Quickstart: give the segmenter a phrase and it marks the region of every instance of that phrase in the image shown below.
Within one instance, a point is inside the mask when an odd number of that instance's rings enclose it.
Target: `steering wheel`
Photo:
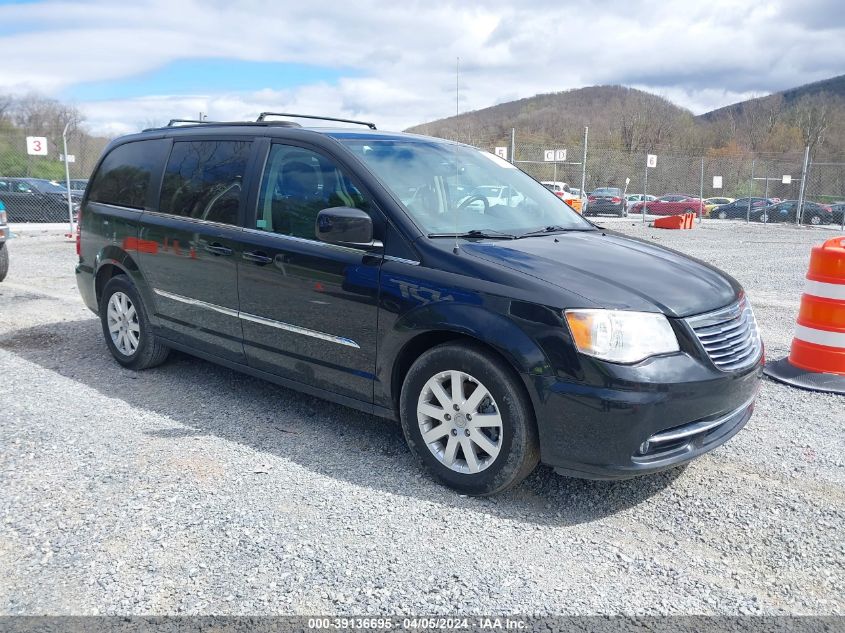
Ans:
[[[457,210],[463,209],[473,202],[477,201],[481,201],[484,207],[482,213],[486,214],[488,211],[490,206],[488,201],[485,196],[477,195],[471,195],[465,199],[457,205]]]

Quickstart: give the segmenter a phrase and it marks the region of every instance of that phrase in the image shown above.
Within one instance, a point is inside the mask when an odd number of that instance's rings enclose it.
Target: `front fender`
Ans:
[[[418,306],[403,314],[386,331],[382,331],[379,343],[378,375],[384,389],[382,397],[376,396],[376,400],[385,404],[396,403],[402,380],[396,381],[396,371],[408,349],[418,341],[428,339],[437,340],[437,334],[458,335],[473,339],[489,347],[498,353],[520,374],[538,376],[554,373],[550,362],[535,340],[519,327],[513,319],[485,305],[475,305],[450,301],[443,301]]]

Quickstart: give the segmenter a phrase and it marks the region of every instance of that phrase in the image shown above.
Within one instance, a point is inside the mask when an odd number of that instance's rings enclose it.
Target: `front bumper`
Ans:
[[[721,372],[684,353],[650,359],[635,367],[605,365],[602,385],[589,385],[551,376],[533,377],[526,380],[534,400],[541,447],[541,461],[566,475],[594,479],[620,479],[661,471],[687,462],[719,446],[735,435],[750,419],[762,376],[763,358],[744,372]]]

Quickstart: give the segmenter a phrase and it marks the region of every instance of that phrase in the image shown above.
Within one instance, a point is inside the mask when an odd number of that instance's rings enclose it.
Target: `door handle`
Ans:
[[[244,252],[242,255],[243,259],[250,261],[259,265],[264,265],[269,264],[273,262],[273,258],[269,257],[264,253],[260,251],[256,251],[254,252]]]
[[[229,256],[233,253],[232,249],[226,247],[216,242],[211,244],[207,244],[204,248],[204,250],[215,255],[220,256]]]

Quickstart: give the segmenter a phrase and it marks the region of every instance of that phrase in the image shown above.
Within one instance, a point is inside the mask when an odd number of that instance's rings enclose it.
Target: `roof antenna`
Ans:
[[[459,83],[460,61],[459,55],[456,59],[456,126],[458,125],[457,118],[459,115]],[[459,190],[459,176],[458,153],[458,149],[457,142],[453,140],[454,144],[454,159],[456,172],[455,189],[455,194],[457,194]],[[454,209],[455,223],[455,244],[453,250],[454,255],[459,253],[458,230],[459,222],[458,217],[459,207],[456,205]]]

